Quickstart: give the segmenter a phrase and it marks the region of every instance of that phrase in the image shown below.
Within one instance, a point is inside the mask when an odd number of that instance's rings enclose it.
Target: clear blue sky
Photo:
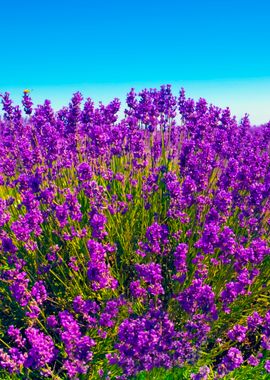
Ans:
[[[38,98],[47,97],[64,101],[68,90],[90,90],[102,95],[102,89],[108,94],[120,96],[121,92],[132,86],[148,87],[169,83],[176,84],[176,92],[182,86],[201,89],[201,94],[191,91],[190,96],[206,96],[211,88],[212,101],[228,101],[222,98],[221,91],[228,91],[233,82],[241,98],[241,82],[245,99],[248,83],[253,83],[249,90],[253,94],[255,103],[261,104],[262,95],[269,100],[269,120],[270,116],[270,32],[269,24],[270,0],[229,0],[223,1],[215,0],[180,0],[94,1],[90,0],[42,1],[1,1],[0,8],[1,41],[0,78],[0,92],[8,90],[18,96],[17,92],[26,87],[34,90],[33,94]],[[232,95],[232,102],[225,105],[237,106]],[[260,90],[256,92],[256,80],[260,85]],[[95,96],[84,91],[85,96]],[[252,113],[247,105],[246,111]]]

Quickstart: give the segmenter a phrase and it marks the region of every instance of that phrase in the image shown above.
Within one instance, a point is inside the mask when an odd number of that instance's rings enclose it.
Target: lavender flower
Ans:
[[[58,352],[54,345],[52,338],[39,331],[37,328],[29,327],[25,332],[26,337],[31,348],[28,352],[27,358],[24,364],[26,368],[38,369],[52,362],[56,359]]]
[[[31,290],[31,294],[33,298],[34,297],[37,303],[37,304],[42,305],[47,298],[47,293],[44,282],[42,281],[37,281],[33,286]]]
[[[164,290],[162,286],[161,282],[163,278],[161,272],[161,268],[159,264],[151,263],[147,264],[136,264],[135,267],[139,277],[144,281],[146,282],[148,292],[153,295],[164,294]]]
[[[266,360],[265,365],[264,367],[267,372],[270,373],[270,360]]]
[[[23,98],[22,103],[24,107],[24,110],[27,115],[31,115],[32,111],[33,111],[32,109],[33,103],[29,95],[29,90],[24,90],[23,94]]]
[[[253,355],[251,355],[247,360],[248,364],[252,366],[257,366],[259,363],[259,359],[257,358]]]
[[[117,287],[117,281],[110,275],[109,268],[105,261],[106,255],[106,251],[103,245],[93,240],[89,240],[87,244],[90,256],[90,260],[88,264],[88,270],[87,272],[88,278],[92,285],[93,290],[97,290],[105,288],[111,288],[113,289]]]
[[[232,328],[234,329],[229,330],[227,336],[228,334],[229,339],[234,340],[232,341],[237,341],[241,343],[241,342],[245,341],[246,337],[246,333],[248,329],[249,328],[240,325],[236,325]]]
[[[218,370],[219,374],[224,375],[230,372],[239,367],[243,362],[244,361],[241,353],[237,348],[231,347],[225,357],[223,358],[222,362],[219,366]]]

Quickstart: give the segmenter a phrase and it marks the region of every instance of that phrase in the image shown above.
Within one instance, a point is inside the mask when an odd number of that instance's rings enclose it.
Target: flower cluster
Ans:
[[[120,100],[114,99],[107,105],[100,103],[96,106],[90,98],[84,100],[80,92],[75,93],[67,107],[54,111],[49,100],[35,107],[28,89],[24,91],[21,108],[13,103],[8,92],[1,95],[3,115],[0,119],[0,371],[4,378],[18,376],[32,380],[46,377],[74,379],[102,378],[130,379],[142,371],[195,365],[189,377],[193,380],[222,377],[242,366],[260,367],[267,374],[270,370],[269,352],[270,348],[269,273],[270,255],[270,123],[256,127],[251,126],[247,115],[238,123],[229,110],[208,105],[205,99],[187,99],[183,88],[177,98],[168,85],[157,89],[145,89],[137,94],[133,88],[127,95],[124,117],[120,117]]]

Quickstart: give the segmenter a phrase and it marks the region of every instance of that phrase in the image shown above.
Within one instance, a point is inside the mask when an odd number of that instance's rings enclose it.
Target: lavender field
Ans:
[[[202,98],[197,101],[187,98],[182,88],[178,97],[173,95],[170,84],[157,89],[146,89],[138,93],[132,89],[127,96],[123,116],[119,117],[120,101],[114,98],[108,105],[95,105],[90,98],[83,99],[81,92],[75,93],[67,107],[55,112],[49,100],[34,107],[29,91],[24,91],[21,106],[14,105],[8,92],[1,94],[3,112],[0,125],[0,379],[104,379],[190,379],[194,380],[233,379],[270,379],[270,123],[254,128],[246,115],[239,124],[229,110],[210,105]]]

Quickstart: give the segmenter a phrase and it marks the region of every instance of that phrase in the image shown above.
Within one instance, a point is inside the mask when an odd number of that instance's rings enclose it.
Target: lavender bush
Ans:
[[[131,379],[143,373],[154,378],[166,370],[191,368],[189,379],[219,379],[231,374],[235,369],[261,367],[261,377],[270,372],[270,319],[269,300],[270,250],[269,246],[270,214],[270,123],[254,128],[246,115],[239,124],[228,110],[208,105],[204,99],[187,99],[183,89],[176,98],[168,85],[157,89],[144,90],[138,94],[132,89],[127,96],[124,117],[118,121],[120,103],[117,98],[105,106],[101,102],[97,108],[89,97],[85,102],[79,92],[74,94],[69,105],[56,113],[48,100],[34,109],[29,92],[25,90],[22,101],[25,117],[19,106],[14,106],[8,92],[2,95],[3,117],[0,121],[0,281],[0,366],[4,378],[21,379]]]

